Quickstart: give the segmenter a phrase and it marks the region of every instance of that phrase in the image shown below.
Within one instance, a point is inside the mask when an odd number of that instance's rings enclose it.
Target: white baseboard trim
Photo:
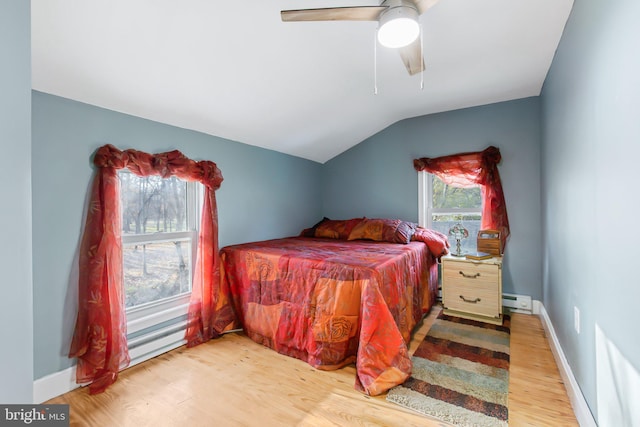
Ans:
[[[546,334],[553,354],[561,376],[565,385],[566,390],[578,422],[581,427],[597,427],[597,424],[591,412],[575,378],[565,356],[545,307],[540,301],[534,300],[534,314],[538,314]]]
[[[35,380],[33,384],[33,402],[39,404],[73,390],[81,386],[75,382],[76,365],[61,371],[51,374],[39,379]],[[127,369],[138,364],[186,344],[186,340],[183,339],[184,335],[184,329],[173,334],[145,345],[133,349],[129,351],[131,361]]]
[[[33,402],[36,404],[40,404],[46,401],[70,391],[76,388],[80,387],[75,381],[76,366],[75,365],[62,371],[51,374],[39,379],[35,380],[33,384]]]

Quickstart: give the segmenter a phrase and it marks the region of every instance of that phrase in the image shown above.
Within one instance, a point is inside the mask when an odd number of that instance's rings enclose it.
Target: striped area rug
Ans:
[[[510,317],[506,315],[502,325],[495,325],[448,316],[441,312],[433,324],[424,340],[416,350],[412,358],[413,366],[412,376],[404,383],[390,390],[387,395],[386,399],[397,404],[457,426],[508,426],[508,403],[510,323]]]

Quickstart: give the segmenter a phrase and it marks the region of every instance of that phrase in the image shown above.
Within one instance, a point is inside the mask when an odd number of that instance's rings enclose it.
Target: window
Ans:
[[[77,383],[89,383],[90,393],[101,393],[114,382],[120,369],[155,356],[187,342],[191,345],[202,344],[223,331],[215,323],[222,317],[214,309],[215,300],[209,297],[216,288],[215,278],[218,266],[217,215],[215,191],[220,188],[223,178],[220,170],[213,161],[193,161],[177,150],[154,154],[145,153],[132,149],[122,151],[110,144],[105,144],[94,153],[93,160],[96,169],[89,197],[85,225],[78,255],[78,311],[69,356],[78,359],[76,366]],[[123,246],[149,249],[152,244],[173,242],[178,262],[172,269],[188,272],[188,289],[193,284],[192,292],[180,288],[172,295],[161,295],[125,306],[124,263]],[[181,181],[137,178],[117,171],[125,167],[146,176],[175,176],[188,181],[196,181],[202,185],[177,184]],[[179,254],[175,241],[196,246],[198,262],[192,262],[194,250]],[[143,258],[138,267],[138,272],[151,274],[154,269],[145,263],[148,253],[143,252]],[[125,237],[120,229],[104,226],[123,222]],[[201,219],[197,217],[198,204],[202,204]],[[87,330],[100,331],[99,335],[87,334]],[[201,227],[196,238],[195,224]],[[166,267],[162,261],[153,267]],[[122,195],[123,186],[127,194]]]
[[[449,234],[449,230],[455,223],[461,223],[469,232],[469,238],[461,240],[461,251],[466,252],[475,251],[477,245],[476,236],[481,227],[482,205],[481,187],[479,185],[467,188],[456,187],[452,185],[447,185],[435,175],[423,171],[419,173],[419,225],[439,231],[448,236],[451,246],[455,250],[456,240]]]
[[[147,316],[151,313],[165,311],[181,306],[187,306],[192,286],[193,265],[197,247],[197,230],[199,207],[199,183],[187,182],[174,177],[164,178],[157,176],[140,177],[124,169],[119,171],[122,222],[123,266],[125,301],[128,321]],[[157,318],[155,324],[164,320]]]

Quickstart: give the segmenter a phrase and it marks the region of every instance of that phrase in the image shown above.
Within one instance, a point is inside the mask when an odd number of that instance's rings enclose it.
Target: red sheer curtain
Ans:
[[[414,160],[414,168],[418,171],[424,171],[434,174],[447,184],[462,187],[468,187],[476,185],[481,185],[482,203],[482,215],[481,228],[501,230],[503,249],[510,232],[507,211],[499,172],[497,166],[501,159],[501,155],[498,148],[491,146],[480,152],[463,153],[434,158],[420,158]]]
[[[178,150],[154,155],[134,150],[122,151],[111,145],[106,145],[98,149],[94,157],[94,164],[97,168],[92,186],[88,211],[79,253],[79,308],[69,357],[77,358],[76,379],[77,383],[90,383],[89,390],[91,394],[102,392],[117,379],[118,371],[130,363],[127,347],[123,284],[120,203],[119,185],[117,170],[125,168],[140,176],[158,175],[166,178],[173,176],[189,181],[198,181],[204,185],[205,195],[189,313],[190,325],[185,336],[189,344],[194,345],[216,336],[217,330],[213,325],[225,322],[216,317],[215,305],[216,294],[219,290],[219,277],[217,207],[215,200],[215,192],[220,186],[223,178],[215,163],[208,161],[198,162],[188,159]]]

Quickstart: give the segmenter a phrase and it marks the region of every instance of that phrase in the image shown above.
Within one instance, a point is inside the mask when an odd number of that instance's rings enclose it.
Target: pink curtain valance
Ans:
[[[497,166],[501,159],[501,155],[498,147],[490,146],[483,151],[463,153],[433,158],[424,158],[414,159],[414,168],[418,171],[424,171],[434,174],[447,184],[462,187],[481,185],[482,201],[482,214],[481,229],[500,229],[504,248],[506,244],[506,240],[510,233],[509,223],[504,195]]]
[[[195,161],[188,158],[177,150],[156,154],[151,154],[131,149],[122,151],[109,144],[99,148],[94,157],[94,165],[99,168],[113,168],[117,170],[126,168],[139,176],[160,176],[164,178],[174,176],[187,181],[196,181],[213,190],[219,189],[224,178],[214,162],[208,161]]]
[[[90,383],[89,390],[91,394],[102,392],[117,379],[118,371],[130,363],[126,338],[126,322],[124,301],[121,232],[120,196],[117,170],[125,168],[140,176],[160,176],[165,178],[175,176],[183,180],[200,182],[205,186],[203,207],[192,291],[189,309],[189,324],[185,337],[190,345],[195,345],[217,336],[221,332],[225,322],[216,310],[216,302],[220,299],[225,300],[228,296],[219,294],[218,220],[215,193],[224,178],[214,162],[208,161],[192,161],[176,150],[154,155],[131,149],[122,151],[110,144],[99,148],[94,156],[94,164],[97,168],[92,185],[88,210],[79,255],[79,302],[78,313],[69,357],[77,358],[76,379],[77,383]]]

